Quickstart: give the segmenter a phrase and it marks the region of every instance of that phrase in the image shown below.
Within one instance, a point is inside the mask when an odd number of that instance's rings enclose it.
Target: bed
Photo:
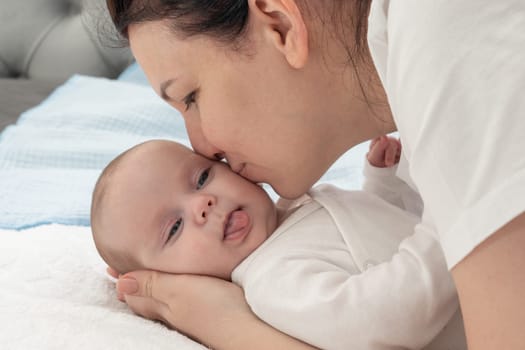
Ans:
[[[82,349],[105,348],[146,349],[205,349],[201,345],[158,323],[138,317],[116,298],[113,279],[105,273],[105,265],[95,250],[89,226],[89,210],[91,191],[102,168],[120,152],[140,142],[150,139],[171,139],[190,145],[180,115],[154,94],[138,65],[131,62],[129,52],[100,46],[86,32],[85,5],[83,1],[26,0],[2,5],[0,17],[11,31],[25,30],[19,38],[39,39],[38,43],[23,45],[20,40],[8,40],[5,30],[0,35],[0,168],[0,341],[2,349]],[[362,144],[343,156],[320,181],[350,188],[360,188],[362,180],[361,170],[367,145]],[[40,31],[32,33],[25,27],[27,18],[18,16],[35,16],[41,23]],[[76,48],[62,35],[74,33]],[[76,57],[67,64],[63,61],[67,55]],[[272,197],[277,196],[267,187]],[[88,2],[92,6],[100,1]]]

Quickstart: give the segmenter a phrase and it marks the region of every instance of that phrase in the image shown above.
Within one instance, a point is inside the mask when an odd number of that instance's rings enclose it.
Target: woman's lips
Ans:
[[[230,165],[233,171],[238,174],[241,175],[245,168],[246,164],[247,163],[240,163],[237,165],[233,165],[235,164],[230,163]]]
[[[241,209],[236,210],[231,212],[228,216],[224,226],[224,240],[236,240],[241,239],[246,236],[249,231],[250,225],[250,217],[245,211]]]

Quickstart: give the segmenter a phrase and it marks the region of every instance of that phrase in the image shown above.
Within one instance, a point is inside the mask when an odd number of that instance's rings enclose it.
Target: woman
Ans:
[[[340,155],[358,143],[398,129],[406,152],[409,174],[425,203],[424,218],[434,224],[458,289],[469,345],[473,349],[525,348],[525,337],[521,329],[525,321],[524,289],[525,247],[525,136],[525,103],[519,94],[525,88],[525,4],[521,1],[408,1],[384,0],[364,1],[264,0],[182,1],[107,0],[108,7],[118,31],[129,40],[130,47],[158,95],[182,112],[194,149],[207,157],[226,158],[234,171],[251,180],[270,183],[281,196],[295,198],[306,192]],[[166,275],[140,270],[119,279],[118,290],[133,310],[147,318],[158,319],[215,348],[288,349],[309,347],[259,322],[243,302],[242,291],[234,285],[207,277]],[[409,181],[408,174],[399,174]]]

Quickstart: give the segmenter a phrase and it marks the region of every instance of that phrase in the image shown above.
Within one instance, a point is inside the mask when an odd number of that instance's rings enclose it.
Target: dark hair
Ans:
[[[248,2],[243,0],[118,0],[106,0],[107,6],[112,20],[117,30],[124,39],[128,40],[128,26],[132,24],[165,19],[170,20],[171,29],[177,34],[187,37],[201,34],[211,36],[221,42],[228,43],[238,42],[244,32],[248,18]]]
[[[239,48],[247,27],[249,12],[248,0],[105,0],[112,20],[119,34],[127,41],[129,25],[151,21],[168,19],[174,33],[186,37],[197,35],[208,35],[220,42],[235,48]],[[360,70],[375,70],[372,63],[368,59],[367,30],[368,16],[371,0],[320,0],[309,3],[305,0],[297,0],[302,6],[306,13],[311,15],[316,11],[318,18],[322,19],[323,23],[330,23],[333,27],[325,29],[325,34],[332,35],[341,42],[348,54],[348,64],[353,68],[360,85],[361,91],[366,101],[370,103],[364,87],[368,82],[361,81]],[[328,3],[331,7],[325,12]]]
[[[128,28],[130,24],[166,19],[171,20],[171,27],[175,33],[188,37],[200,34],[212,36],[220,42],[229,43],[238,43],[245,31],[248,20],[249,9],[247,0],[107,0],[106,3],[112,20],[118,32],[124,39],[128,40]],[[348,41],[344,28],[349,22],[354,30],[354,38],[353,47],[349,52],[359,55],[366,46],[367,18],[371,0],[332,0],[331,22],[339,26],[341,41]],[[352,6],[351,11],[343,11],[342,6]]]

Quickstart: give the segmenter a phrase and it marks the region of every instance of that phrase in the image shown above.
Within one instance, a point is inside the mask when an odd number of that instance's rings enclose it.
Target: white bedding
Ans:
[[[0,230],[0,349],[40,349],[189,349],[201,350],[206,348],[175,331],[170,330],[158,323],[146,320],[133,314],[124,303],[118,301],[115,294],[114,282],[105,272],[105,264],[99,257],[94,246],[89,228],[82,226],[67,226],[51,224],[20,231]]]

